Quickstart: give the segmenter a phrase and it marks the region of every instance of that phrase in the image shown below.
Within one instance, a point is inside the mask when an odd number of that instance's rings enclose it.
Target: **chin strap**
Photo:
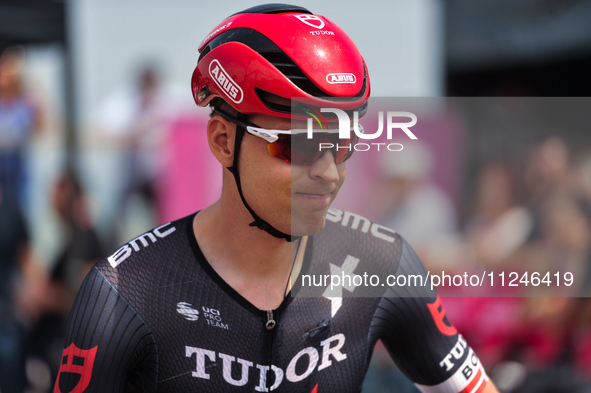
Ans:
[[[239,194],[244,205],[255,220],[248,225],[265,231],[276,238],[284,239],[289,242],[293,242],[299,238],[299,236],[292,236],[278,230],[262,219],[253,211],[246,201],[243,194],[238,169],[238,158],[242,139],[246,131],[242,126],[236,124],[236,132],[233,163],[231,167],[226,168],[233,174],[238,190]],[[242,117],[241,120],[245,120],[246,115],[239,113],[239,118]]]

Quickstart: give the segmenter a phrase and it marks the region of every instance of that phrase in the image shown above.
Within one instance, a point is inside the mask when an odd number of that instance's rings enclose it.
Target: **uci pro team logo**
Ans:
[[[244,97],[243,91],[239,85],[235,82],[221,65],[217,59],[214,59],[209,65],[209,73],[211,77],[216,83],[226,94],[231,100],[237,104],[241,103]]]
[[[321,118],[326,126],[327,123],[321,113],[332,113],[337,116],[339,124],[339,139],[349,140],[353,131],[360,140],[369,140],[376,139],[381,136],[384,130],[384,111],[378,111],[378,130],[374,133],[370,134],[366,133],[363,126],[359,124],[359,116],[357,111],[353,111],[353,123],[349,116],[344,110],[333,108],[320,108],[320,112],[316,110],[308,108],[305,112],[315,119],[322,129]],[[387,111],[386,118],[387,125],[386,130],[388,140],[392,140],[393,130],[400,129],[412,140],[418,139],[410,129],[417,123],[417,117],[413,112],[399,111]],[[340,144],[326,143],[319,143],[319,151],[326,149],[331,149],[355,151],[368,151],[373,147],[379,151],[382,145],[390,151],[402,151],[404,146],[400,143],[371,143]],[[307,124],[307,139],[313,139],[313,120],[309,118]],[[405,118],[410,121],[397,121]]]

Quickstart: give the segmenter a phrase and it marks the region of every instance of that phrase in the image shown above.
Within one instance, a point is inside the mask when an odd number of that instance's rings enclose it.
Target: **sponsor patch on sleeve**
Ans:
[[[468,346],[468,355],[458,369],[450,378],[439,384],[430,386],[417,384],[415,385],[424,393],[479,393],[483,392],[489,379],[480,361],[472,349]],[[459,341],[465,342],[460,334]]]
[[[63,393],[67,392],[74,393],[81,393],[86,390],[90,383],[98,346],[87,350],[79,348],[73,343],[63,350],[62,360],[55,384],[54,389],[54,393]],[[75,385],[64,387],[61,382],[71,382],[71,380],[75,381]],[[77,374],[76,378],[72,378],[72,374]],[[66,381],[61,381],[62,375]]]

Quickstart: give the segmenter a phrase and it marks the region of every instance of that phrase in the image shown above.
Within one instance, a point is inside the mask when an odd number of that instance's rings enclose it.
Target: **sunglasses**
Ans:
[[[268,142],[267,149],[270,155],[297,165],[310,166],[323,157],[327,151],[331,151],[337,165],[343,163],[351,157],[354,151],[354,146],[359,139],[356,133],[350,133],[351,137],[346,139],[340,139],[338,130],[315,132],[312,134],[312,138],[308,138],[307,129],[276,130],[262,128],[252,123],[243,121],[216,108],[212,109],[229,121],[234,123],[242,127],[250,134],[264,139]],[[363,133],[363,127],[359,123],[359,130]]]

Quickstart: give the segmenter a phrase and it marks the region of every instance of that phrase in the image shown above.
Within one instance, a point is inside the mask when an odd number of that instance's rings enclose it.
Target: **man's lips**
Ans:
[[[329,203],[334,189],[324,189],[322,190],[304,190],[295,192],[294,197],[298,198],[302,198],[309,201],[316,201],[324,203]]]
[[[319,193],[312,193],[296,192],[295,195],[298,196],[307,197],[305,198],[323,199],[330,198],[331,194],[332,193],[323,193],[325,194]]]

